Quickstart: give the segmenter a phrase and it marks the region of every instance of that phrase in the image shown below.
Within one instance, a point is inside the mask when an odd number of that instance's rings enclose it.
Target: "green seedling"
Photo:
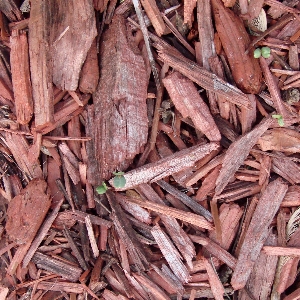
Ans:
[[[116,176],[113,179],[113,184],[115,188],[123,188],[125,186],[126,182],[126,180],[124,176],[123,177],[124,173],[125,172],[114,172],[112,173]]]
[[[271,49],[268,47],[261,47],[263,48],[258,48],[254,50],[254,58],[258,58],[262,56],[265,58],[269,58],[271,54]]]
[[[259,58],[260,57],[262,53],[261,54],[261,50],[262,49],[258,48],[254,50],[254,58]]]
[[[269,58],[271,53],[271,49],[268,47],[262,47],[261,50],[261,55],[265,58]]]
[[[277,119],[279,126],[282,126],[280,127],[284,126],[284,121],[282,115],[273,115],[271,116],[275,119]]]
[[[105,194],[108,189],[107,185],[104,183],[106,182],[102,182],[102,185],[101,185],[96,188],[96,192],[99,194]]]

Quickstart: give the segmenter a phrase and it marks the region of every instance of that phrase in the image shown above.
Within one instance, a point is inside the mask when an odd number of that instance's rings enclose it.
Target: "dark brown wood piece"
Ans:
[[[61,276],[64,278],[74,282],[78,281],[80,276],[82,272],[82,269],[74,266],[65,262],[59,260],[43,254],[38,252],[36,252],[33,257],[32,260],[38,267],[48,271],[52,272]]]
[[[181,192],[168,183],[162,180],[158,180],[157,183],[160,186],[169,193],[181,201],[193,211],[205,217],[208,221],[212,221],[212,217],[210,212],[208,211],[194,200],[185,194]]]

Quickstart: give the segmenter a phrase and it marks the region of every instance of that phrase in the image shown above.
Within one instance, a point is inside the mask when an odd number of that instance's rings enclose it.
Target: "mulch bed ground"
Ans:
[[[299,86],[300,5],[298,0],[183,0],[93,0],[70,1],[54,0],[1,0],[0,8],[0,299],[103,299],[107,300],[124,299],[153,300],[162,299],[277,299],[300,299],[298,268],[300,257],[300,179]]]

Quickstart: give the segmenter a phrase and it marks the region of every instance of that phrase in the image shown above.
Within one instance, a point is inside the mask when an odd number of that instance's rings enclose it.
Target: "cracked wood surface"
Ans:
[[[101,75],[99,84],[96,92],[94,96],[95,116],[94,121],[94,146],[96,159],[99,161],[99,169],[100,177],[107,179],[111,176],[111,172],[118,170],[123,170],[129,166],[136,154],[141,152],[147,140],[148,130],[148,123],[146,103],[147,93],[147,76],[144,61],[139,51],[130,39],[132,34],[126,29],[124,20],[121,16],[117,16],[113,19],[111,27],[103,34],[103,42],[101,48]]]

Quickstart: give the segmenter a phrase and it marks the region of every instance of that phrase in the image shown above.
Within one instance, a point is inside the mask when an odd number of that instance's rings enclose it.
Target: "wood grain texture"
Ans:
[[[192,260],[196,254],[195,248],[193,244],[187,234],[181,227],[176,219],[170,216],[162,214],[159,215],[167,231],[177,248],[180,252],[189,267],[192,268]],[[150,185],[146,184],[140,184],[137,190],[141,193],[148,199],[158,204],[162,205],[167,206]]]
[[[228,183],[234,174],[242,164],[248,155],[251,149],[255,144],[258,139],[268,128],[272,122],[272,118],[267,118],[269,119],[265,119],[251,131],[243,136],[235,142],[231,144],[228,150],[225,155],[225,157],[222,164],[222,168],[220,172],[219,176],[216,182],[216,195],[220,194]]]
[[[190,277],[189,273],[187,269],[184,265],[182,261],[181,256],[171,241],[168,237],[161,229],[159,225],[157,224],[152,228],[151,232],[159,247],[161,251],[168,263],[170,267],[178,279],[183,283],[187,283]]]
[[[231,281],[232,286],[235,290],[244,288],[254,266],[255,262],[259,255],[265,241],[269,234],[269,227],[287,191],[288,187],[281,179],[277,179],[269,184],[259,200],[245,236],[245,238],[240,251],[238,259]]]
[[[205,229],[212,230],[214,229],[213,225],[209,222],[203,217],[196,214],[184,211],[176,208],[170,207],[156,203],[155,203],[148,201],[144,201],[140,200],[137,198],[130,198],[130,202],[131,201],[141,206],[157,213],[181,220]]]
[[[277,257],[273,256],[269,256],[262,251],[259,256],[254,266],[253,270],[247,283],[247,288],[253,295],[257,295],[258,299],[268,299],[271,291],[277,264]],[[277,236],[271,233],[265,243],[265,245],[277,245]],[[240,300],[248,300],[249,298],[244,290],[239,291]]]
[[[38,126],[53,122],[54,118],[53,95],[52,77],[53,67],[51,53],[49,48],[50,44],[50,28],[49,23],[51,23],[52,13],[52,0],[36,0],[31,2],[31,8],[29,24],[29,40],[28,38],[29,45],[30,67],[34,105],[35,125]]]
[[[191,80],[185,77],[178,72],[174,72],[162,80],[170,96],[172,101],[181,114],[185,118],[189,116],[192,120],[196,128],[206,135],[209,140],[217,142],[221,140],[221,135],[218,128],[215,123],[211,114],[209,108],[205,103],[199,94],[196,88]]]
[[[29,59],[28,50],[28,45],[27,36],[25,32],[18,33],[17,31],[13,31],[11,36],[10,41],[11,48],[10,57],[12,76],[12,80],[14,92],[14,98],[16,110],[16,114],[17,120],[20,124],[26,124],[30,121],[33,114],[33,106],[32,89],[30,77]]]
[[[124,19],[120,16],[116,16],[113,20],[111,26],[103,35],[103,41],[101,49],[101,75],[99,84],[96,92],[94,96],[95,114],[94,125],[95,152],[96,158],[99,162],[99,176],[106,179],[110,177],[112,171],[118,170],[122,170],[127,167],[135,156],[143,150],[143,147],[147,140],[148,128],[147,110],[146,106],[147,90],[147,76],[144,61],[139,51],[130,40],[130,32],[127,33]]]
[[[112,211],[111,218],[114,224],[116,230],[120,238],[124,243],[127,250],[133,262],[138,270],[143,270],[143,271],[147,269],[149,264],[148,259],[148,253],[145,246],[139,241],[135,232],[130,222],[125,213],[122,209],[120,205],[117,201],[113,192],[107,191],[108,198]]]
[[[261,88],[262,75],[258,61],[253,56],[252,52],[246,53],[247,48],[250,43],[250,39],[243,24],[242,20],[229,9],[225,8],[221,0],[213,0],[212,4],[216,28],[223,46],[225,52],[227,56],[234,80],[239,88],[246,93],[254,94],[259,92]]]
[[[142,183],[153,182],[157,181],[174,173],[178,172],[194,165],[197,161],[204,157],[214,150],[218,149],[219,145],[216,143],[211,143],[203,145],[197,145],[187,149],[182,150],[160,160],[154,163],[150,163],[145,165],[141,167],[128,172],[124,176],[127,182],[123,188],[115,188],[119,191],[129,189],[138,185]],[[110,184],[114,185],[112,180],[110,180]]]
[[[34,161],[30,161],[29,157],[32,156],[29,154],[30,146],[27,140],[24,136],[13,134],[6,132],[5,137],[6,143],[18,165],[21,170],[31,178],[41,178],[43,177],[42,170],[40,166],[40,162],[36,158]]]
[[[8,217],[6,225],[6,230],[10,238],[19,244],[23,244],[32,241],[35,235],[40,227],[45,216],[47,212],[50,207],[51,202],[50,195],[46,193],[47,183],[43,180],[39,179],[35,179],[30,182],[25,189],[23,189],[19,195],[12,199],[12,200],[9,204],[7,213]]]
[[[272,165],[271,170],[281,176],[293,185],[296,184],[300,183],[300,169],[299,165],[295,162],[287,158],[283,153],[279,152],[275,152],[277,157],[272,157]]]
[[[166,26],[164,22],[160,12],[158,8],[155,0],[141,0],[141,3],[154,28],[158,36],[159,36],[163,35],[166,29]]]
[[[53,14],[51,20],[51,36],[53,67],[53,83],[62,90],[69,90],[74,91],[77,89],[80,72],[85,59],[94,39],[97,35],[95,14],[92,0],[86,0],[78,1],[74,0],[68,1],[68,6],[63,0],[53,0],[51,4],[53,8]]]
[[[78,281],[80,276],[82,272],[82,269],[73,265],[51,257],[51,256],[46,255],[39,252],[36,252],[32,260],[39,268],[46,270],[59,275],[66,279],[70,280],[70,281],[74,282]]]
[[[251,105],[248,98],[241,90],[225,81],[216,75],[199,66],[198,64],[190,60],[179,54],[171,48],[161,45],[157,44],[159,57],[163,62],[167,64],[205,89],[213,92],[226,98],[230,102],[243,107],[251,109]]]
[[[193,19],[194,21],[193,11],[196,6],[197,2],[197,0],[184,0],[184,22],[186,25],[187,23],[189,27],[192,27]]]
[[[23,17],[21,12],[17,6],[14,0],[5,0],[0,2],[0,11],[2,11],[6,16],[9,20],[13,22],[22,20]]]
[[[200,51],[201,63],[199,62],[205,69],[210,70],[210,66],[209,59],[210,58],[216,55],[214,40],[214,31],[212,17],[211,1],[207,0],[197,1],[197,18],[198,22],[199,40],[201,41],[200,46]]]
[[[79,88],[81,92],[86,93],[91,93],[95,92],[98,84],[99,78],[99,71],[97,47],[96,39],[95,38],[87,54],[87,56],[82,68],[80,78]]]

